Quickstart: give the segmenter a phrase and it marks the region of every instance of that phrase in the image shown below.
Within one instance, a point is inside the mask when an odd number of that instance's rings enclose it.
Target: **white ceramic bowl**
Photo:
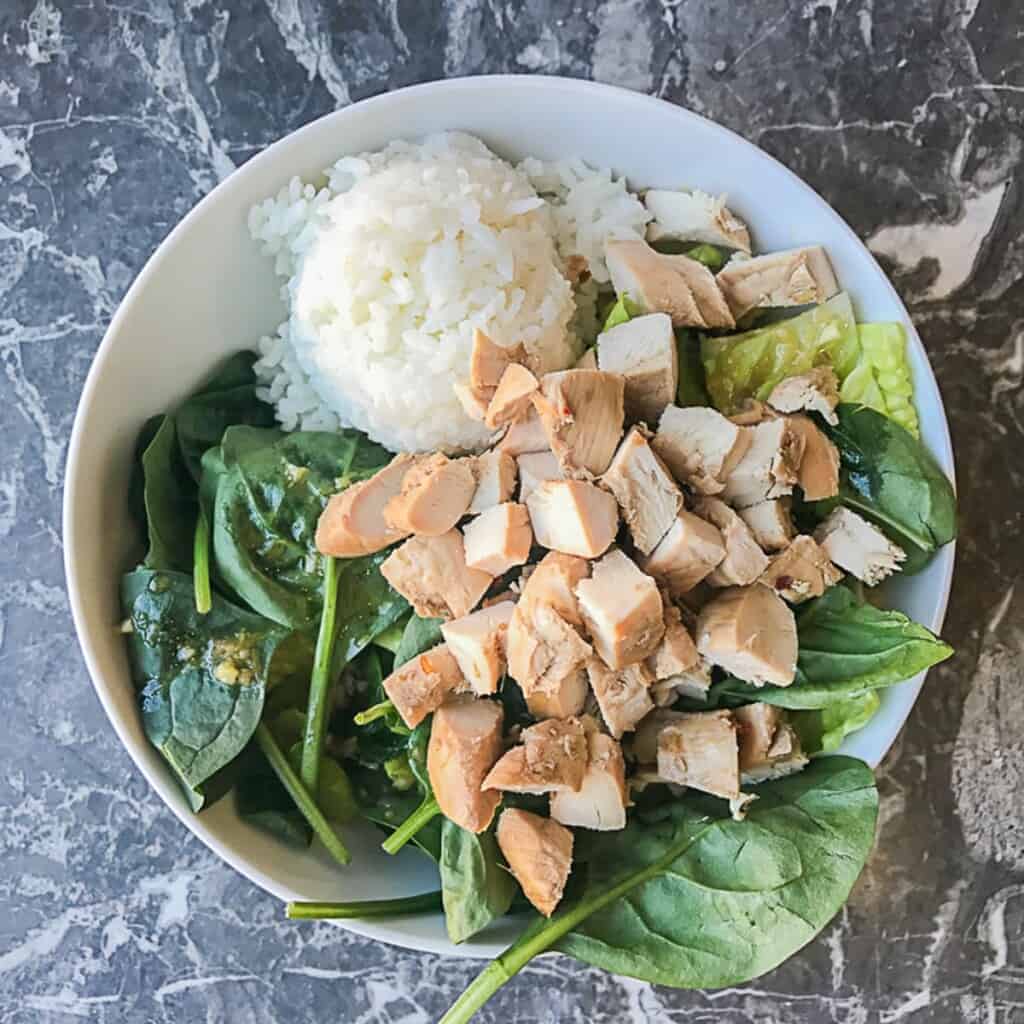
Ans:
[[[230,798],[195,817],[141,728],[118,621],[118,581],[135,540],[126,500],[135,437],[144,419],[180,401],[223,356],[251,344],[283,319],[278,282],[247,234],[247,213],[252,203],[274,193],[294,175],[310,179],[342,155],[376,149],[398,137],[412,138],[447,128],[471,132],[508,158],[576,156],[627,175],[632,186],[693,187],[729,195],[731,207],[752,226],[757,246],[764,251],[814,243],[826,246],[840,280],[852,295],[860,319],[902,321],[907,327],[923,439],[951,478],[954,460],[942,403],[923,348],[898,296],[868,251],[828,204],[780,163],[726,129],[668,103],[611,87],[567,79],[504,76],[446,81],[409,88],[353,105],[304,127],[252,159],[199,203],[165,240],[137,278],[110,324],[88,376],[74,425],[68,460],[64,506],[65,563],[74,621],[94,687],[116,731],[142,773],[187,827],[238,871],[281,899],[391,898],[437,887],[434,865],[411,849],[395,860],[378,850],[379,834],[368,826],[345,831],[354,856],[350,868],[339,869],[324,855],[296,852],[241,821]],[[505,922],[477,942],[455,947],[447,940],[441,914],[373,923],[345,922],[352,931],[414,949],[473,956],[494,956],[519,927]],[[942,624],[952,575],[952,544],[920,575],[898,580],[888,589],[893,603],[936,631]],[[891,745],[915,700],[923,676],[886,691],[878,716],[844,746],[844,751],[876,765]]]

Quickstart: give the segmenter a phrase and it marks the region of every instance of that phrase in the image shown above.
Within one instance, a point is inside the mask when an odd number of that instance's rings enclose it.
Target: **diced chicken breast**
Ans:
[[[414,728],[430,713],[436,710],[448,696],[464,687],[466,681],[457,660],[447,644],[440,644],[405,663],[384,680],[383,687],[402,719],[409,728]]]
[[[791,603],[800,603],[808,599],[821,596],[827,588],[835,584],[842,578],[842,574],[830,560],[822,548],[811,536],[801,535],[796,537],[786,549],[771,559],[769,566],[758,581],[771,589]]]
[[[657,761],[658,736],[662,729],[669,725],[685,719],[688,713],[664,709],[659,709],[652,712],[641,722],[632,738],[630,750],[633,758],[642,766],[654,766]]]
[[[482,785],[487,788],[535,795],[566,790],[577,791],[581,788],[589,757],[587,739],[582,724],[577,717],[562,719],[549,719],[524,730],[522,744],[506,752],[490,772]]]
[[[625,780],[625,764],[620,745],[610,737],[596,731],[588,734],[589,760],[582,786],[578,792],[566,791],[553,793],[550,800],[550,816],[563,825],[605,831],[625,828],[628,796]]]
[[[606,261],[616,294],[628,296],[647,313],[663,312],[669,315],[675,327],[733,328],[735,321],[715,276],[700,262],[685,256],[661,255],[645,242],[637,240],[609,240],[605,246]]]
[[[703,701],[708,693],[711,683],[711,665],[704,657],[698,657],[697,663],[690,669],[665,679],[655,681],[651,687],[651,696],[657,708],[669,707],[681,696]]]
[[[640,428],[634,426],[626,436],[601,481],[615,496],[636,548],[647,556],[668,532],[683,504],[682,492],[664,464],[654,452],[647,438]]]
[[[496,834],[498,844],[509,867],[526,897],[537,910],[546,917],[550,917],[560,902],[571,870],[573,842],[573,833],[556,821],[516,808],[504,809],[499,819]]]
[[[869,586],[874,586],[898,569],[907,556],[902,549],[890,541],[881,531],[851,510],[841,507],[835,509],[815,530],[814,537],[830,560]]]
[[[531,405],[524,413],[522,417],[512,422],[508,427],[497,446],[499,450],[513,457],[528,453],[550,451],[547,433],[535,408]]]
[[[743,400],[737,412],[729,416],[729,420],[738,426],[753,426],[765,421],[778,418],[781,414],[777,412],[770,406],[760,400],[748,397]]]
[[[812,369],[806,373],[784,379],[773,389],[768,398],[768,404],[780,412],[793,413],[804,411],[819,413],[829,424],[836,425],[839,421],[834,411],[839,401],[839,384],[834,370],[826,365]]]
[[[476,487],[468,512],[472,514],[480,514],[497,505],[511,500],[515,488],[517,473],[516,459],[506,452],[497,449],[493,449],[471,459],[476,481]]]
[[[583,625],[575,592],[576,584],[590,575],[590,563],[584,558],[551,551],[533,568],[522,589],[521,602],[524,607],[532,603],[547,604],[566,622],[579,627]]]
[[[617,671],[611,669],[599,658],[593,658],[587,664],[588,679],[603,718],[612,736],[619,740],[625,732],[633,731],[637,725],[654,707],[649,688],[654,678],[644,663],[638,663]]]
[[[505,370],[488,406],[484,422],[489,429],[496,429],[520,418],[525,412],[530,403],[531,396],[538,389],[538,382],[535,376],[524,366],[512,362]]]
[[[554,676],[550,675],[525,698],[528,710],[535,719],[558,718],[582,714],[586,706],[588,695],[587,678],[584,669],[577,669],[553,683]]]
[[[463,538],[457,529],[437,537],[412,537],[389,555],[380,566],[381,573],[391,586],[411,603],[417,616],[428,618],[460,618],[470,612],[480,601],[493,579],[489,574],[467,567]]]
[[[796,534],[787,498],[776,498],[738,509],[738,514],[750,530],[754,538],[763,550],[770,552],[780,551],[787,547]]]
[[[655,680],[659,681],[681,675],[699,666],[700,658],[694,642],[682,619],[679,609],[669,602],[665,602],[664,611],[665,631],[659,645],[648,659],[647,664]]]
[[[481,696],[495,693],[506,668],[505,640],[508,627],[515,609],[515,602],[505,600],[441,625],[441,631],[448,648],[473,692]]]
[[[528,453],[518,457],[517,462],[520,485],[519,496],[519,502],[525,502],[540,483],[550,480],[563,480],[564,476],[559,461],[552,451]]]
[[[808,759],[802,751],[798,735],[788,722],[785,710],[768,704],[757,703],[736,708],[733,712],[739,734],[739,762],[742,782],[751,785],[792,774],[806,766]]]
[[[574,365],[572,369],[591,370],[595,371],[599,369],[597,355],[597,349],[594,347],[587,348]]]
[[[525,505],[512,502],[507,502],[493,507],[467,523],[464,529],[464,538],[466,562],[469,568],[483,571],[494,577],[501,575],[513,567],[524,564],[528,559],[533,538],[528,511]]]
[[[666,534],[647,558],[641,561],[641,568],[666,586],[673,596],[680,596],[691,590],[711,573],[726,556],[725,542],[718,528],[698,516],[681,509]]]
[[[752,309],[764,307],[785,307],[824,302],[839,292],[839,286],[827,254],[821,246],[815,246],[767,254],[756,257],[730,260],[717,276],[717,281],[726,299],[734,317],[738,320]]]
[[[655,219],[647,227],[647,237],[652,242],[662,240],[702,242],[749,253],[751,245],[748,227],[725,206],[725,196],[714,197],[699,190],[689,192],[669,190],[651,189],[644,194],[644,204]]]
[[[469,383],[464,381],[456,381],[453,385],[453,389],[464,411],[469,418],[478,422],[484,422],[490,398],[490,390],[482,392],[473,389]]]
[[[803,439],[803,454],[799,464],[798,483],[806,499],[810,501],[820,500],[836,496],[839,492],[840,455],[837,448],[813,422],[809,417],[801,415],[788,416],[789,428]]]
[[[802,434],[793,430],[787,417],[780,417],[744,429],[750,433],[750,444],[743,456],[727,475],[721,496],[726,502],[740,508],[792,493],[793,485],[797,483],[804,444]]]
[[[768,566],[768,558],[757,543],[750,529],[733,509],[717,498],[705,497],[695,504],[695,513],[719,529],[725,549],[725,556],[705,579],[712,587],[744,586],[756,581]]]
[[[536,542],[547,549],[587,558],[595,558],[605,552],[614,540],[619,524],[618,505],[613,495],[593,484],[582,480],[545,481],[537,486],[526,502]]]
[[[657,774],[667,781],[693,788],[729,800],[737,800],[740,795],[739,753],[736,724],[729,710],[721,709],[687,714],[660,729],[657,739]]]
[[[461,827],[473,833],[483,832],[489,827],[501,798],[497,791],[486,791],[481,788],[484,779],[502,753],[503,708],[500,702],[472,696],[453,697],[434,712],[427,754],[428,775],[435,798],[443,814]]]
[[[643,660],[655,651],[664,633],[662,599],[654,579],[640,570],[633,561],[620,550],[613,549],[593,566],[591,577],[577,583],[576,593],[581,613],[597,652],[611,669],[620,669]]]
[[[698,615],[696,642],[698,651],[710,661],[739,678],[758,686],[768,683],[779,686],[788,686],[794,681],[797,661],[797,633],[793,612],[772,590],[759,584],[728,589],[708,603]]]
[[[622,435],[624,419],[624,380],[617,374],[588,370],[568,370],[545,375],[541,382],[541,391],[533,396],[533,403],[546,434],[548,447],[556,454],[566,476],[587,479],[601,474],[606,470]]]
[[[376,552],[408,536],[409,530],[395,528],[385,520],[384,509],[402,490],[403,480],[418,461],[417,456],[401,453],[369,479],[355,484],[330,498],[319,519],[315,539],[317,549],[324,554],[342,558],[356,557]]]
[[[508,366],[514,363],[526,363],[527,356],[524,345],[501,346],[488,337],[483,331],[475,329],[470,360],[470,387],[482,395],[490,390],[486,396],[489,400],[498,386]]]
[[[600,370],[622,375],[624,382],[625,413],[629,420],[655,424],[666,406],[675,400],[678,383],[678,359],[676,342],[670,317],[664,313],[652,313],[632,319],[600,334],[597,340],[597,359]]]
[[[751,438],[748,433],[713,409],[705,407],[683,407],[670,406],[663,412],[652,446],[677,479],[703,494],[715,494],[723,490],[724,482],[749,448]]]
[[[467,512],[477,486],[473,469],[466,461],[449,459],[441,452],[420,458],[405,475],[400,492],[389,500],[384,510],[384,516],[389,526],[396,530],[432,538],[450,531]]]

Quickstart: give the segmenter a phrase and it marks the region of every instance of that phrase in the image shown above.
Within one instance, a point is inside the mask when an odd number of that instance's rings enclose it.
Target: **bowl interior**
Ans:
[[[923,348],[896,293],[856,236],[823,200],[776,161],[726,130],[672,105],[609,87],[562,79],[502,77],[443,82],[407,89],[355,105],[314,122],[258,155],[207,197],[168,237],[140,274],[111,324],[90,373],[76,418],[67,468],[64,527],[67,576],[76,628],[96,690],[117,732],[143,773],[187,826],[234,867],[281,899],[383,898],[436,888],[436,872],[424,856],[409,850],[393,861],[378,849],[379,835],[368,827],[349,829],[354,863],[343,871],[315,851],[300,854],[242,822],[229,798],[195,817],[142,732],[119,633],[118,574],[129,567],[136,541],[126,499],[135,436],[146,418],[176,404],[220,359],[272,331],[283,317],[277,278],[249,238],[246,225],[250,204],[274,193],[294,175],[310,181],[341,155],[379,148],[397,137],[413,138],[448,128],[472,132],[512,161],[530,155],[551,159],[575,156],[626,175],[633,186],[694,187],[729,195],[732,208],[751,225],[758,248],[769,251],[810,243],[826,245],[841,282],[851,293],[860,319],[901,320],[907,325],[923,439],[951,477],[954,469],[945,414]],[[492,956],[508,942],[518,926],[504,922],[476,942],[457,947],[448,942],[440,914],[378,923],[345,922],[354,931],[412,948],[463,955]],[[898,580],[889,588],[890,602],[935,630],[942,625],[954,557],[950,545],[921,575]],[[842,749],[873,764],[880,760],[898,732],[919,690],[922,676],[886,691],[879,715]]]

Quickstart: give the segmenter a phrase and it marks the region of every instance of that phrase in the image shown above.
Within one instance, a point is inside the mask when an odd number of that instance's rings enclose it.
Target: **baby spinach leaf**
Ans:
[[[151,569],[177,569],[186,571],[191,570],[193,539],[197,508],[195,484],[188,475],[177,446],[175,419],[170,416],[162,416],[141,456],[143,496],[148,543],[145,565]]]
[[[237,809],[243,819],[294,846],[308,847],[312,837],[312,830],[258,747],[251,743],[242,759],[242,766],[235,788]]]
[[[390,830],[395,830],[414,814],[421,805],[421,798],[417,790],[400,790],[394,787],[383,771],[351,763],[347,770],[360,811],[366,819]],[[436,816],[425,824],[412,836],[411,841],[436,861],[440,860],[442,817]]]
[[[441,643],[443,639],[440,627],[443,623],[443,619],[431,618],[423,618],[413,615],[407,623],[401,639],[395,652],[394,661],[394,667],[397,669],[417,655]]]
[[[818,710],[799,710],[791,712],[789,719],[799,735],[802,749],[809,755],[836,751],[846,736],[864,727],[880,708],[881,700],[876,690],[866,692],[835,700]]]
[[[462,943],[508,912],[517,888],[515,881],[502,862],[496,839],[490,831],[475,835],[446,818],[442,822],[440,868],[443,904],[448,935],[453,943]]]

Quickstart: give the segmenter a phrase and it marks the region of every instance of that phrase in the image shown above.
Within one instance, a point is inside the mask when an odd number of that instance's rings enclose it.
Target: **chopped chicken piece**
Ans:
[[[857,514],[844,507],[834,509],[815,531],[814,537],[830,560],[869,586],[875,585],[897,570],[906,557],[905,551],[890,541],[881,531]]]
[[[650,686],[652,699],[657,707],[662,708],[670,706],[681,696],[688,697],[697,700],[704,700],[707,696],[711,683],[711,665],[705,658],[698,657],[697,663],[689,670],[662,680],[658,680]]]
[[[720,531],[725,548],[725,556],[705,579],[712,587],[744,586],[754,582],[768,566],[768,558],[757,543],[750,529],[734,510],[717,498],[707,497],[700,500],[695,507],[696,513],[713,524]]]
[[[517,472],[516,459],[504,451],[493,448],[472,459],[472,463],[476,480],[476,488],[468,512],[472,514],[480,514],[497,505],[511,500],[515,487]]]
[[[835,584],[842,578],[842,574],[832,563],[820,545],[811,536],[801,535],[793,539],[789,547],[771,559],[769,566],[759,578],[759,582],[775,591],[780,596],[792,603],[799,603],[814,597],[820,597],[827,588]]]
[[[578,791],[582,785],[589,756],[586,736],[582,723],[577,717],[563,719],[548,719],[523,731],[523,745],[514,747],[503,755],[483,782],[485,788],[536,795],[565,790]]]
[[[591,578],[580,581],[575,588],[580,610],[597,652],[610,668],[619,669],[643,660],[655,651],[664,633],[662,600],[655,581],[639,569],[633,561],[620,550],[613,549],[593,566]]]
[[[631,751],[633,756],[641,765],[650,766],[657,763],[658,739],[659,732],[668,725],[673,724],[685,719],[688,713],[663,709],[659,709],[651,712],[639,725],[632,739]]]
[[[726,479],[747,451],[751,438],[748,433],[711,408],[669,406],[663,413],[653,443],[653,448],[677,479],[703,494],[716,494],[722,490]]]
[[[464,529],[465,557],[469,568],[483,571],[494,577],[501,575],[513,567],[524,564],[528,560],[533,538],[529,516],[525,505],[507,502],[493,507],[469,522]]]
[[[460,690],[466,682],[457,660],[447,644],[440,644],[405,663],[384,680],[383,687],[402,719],[409,728],[414,728],[430,713],[436,710],[449,695]]]
[[[738,509],[739,515],[749,528],[758,544],[767,552],[781,551],[787,547],[796,534],[796,530],[792,521],[788,500],[784,498],[776,498]]]
[[[630,420],[654,424],[667,405],[674,401],[678,385],[678,354],[670,317],[664,313],[653,313],[631,319],[600,334],[597,340],[597,357],[600,370],[623,375],[625,412]]]
[[[717,281],[726,299],[734,317],[738,320],[752,309],[763,307],[785,307],[824,302],[839,292],[839,286],[825,250],[818,245],[762,255],[757,257],[730,260],[717,276]]]
[[[452,386],[462,407],[467,416],[474,421],[483,422],[487,412],[489,401],[488,392],[481,392],[473,389],[469,382],[457,381]]]
[[[497,446],[499,450],[513,457],[528,453],[550,451],[547,433],[535,408],[531,406],[520,419],[513,421],[508,427]]]
[[[624,419],[624,380],[617,374],[588,370],[568,370],[544,375],[539,393],[533,395],[533,403],[546,433],[548,446],[556,454],[566,476],[587,479],[601,474],[606,470],[622,435]]]
[[[484,423],[489,429],[496,429],[522,417],[529,405],[531,397],[538,387],[538,380],[526,367],[512,362],[504,372],[497,388],[489,403]]]
[[[587,677],[583,669],[577,669],[555,683],[548,681],[534,689],[526,698],[527,709],[534,718],[540,719],[567,717],[583,713],[588,695]]]
[[[784,417],[762,422],[752,427],[742,428],[749,431],[751,442],[743,456],[727,476],[721,498],[739,508],[757,504],[769,499],[792,493],[793,485],[798,482],[800,465],[804,446],[803,435],[792,429],[788,418]]]
[[[550,800],[551,817],[564,825],[599,830],[617,830],[625,827],[628,796],[625,781],[625,764],[620,745],[610,737],[595,731],[588,734],[589,760],[581,789],[577,792],[565,791],[553,793]]]
[[[600,658],[593,658],[587,664],[588,678],[603,718],[612,736],[619,740],[625,732],[632,731],[654,706],[649,690],[653,677],[646,665],[638,663],[617,671],[608,668]]]
[[[514,363],[525,363],[527,358],[526,348],[521,344],[506,346],[498,345],[481,330],[475,329],[470,364],[470,388],[489,401],[500,382],[508,366]]]
[[[509,867],[530,903],[545,917],[550,917],[560,902],[571,869],[573,842],[573,833],[558,822],[518,808],[508,808],[503,811],[499,819],[496,834],[498,844]]]
[[[822,366],[805,373],[784,379],[773,389],[768,398],[768,405],[781,412],[792,413],[803,411],[819,413],[829,424],[836,425],[839,421],[834,411],[839,401],[839,386],[835,372],[831,367]]]
[[[654,452],[647,438],[640,428],[634,426],[626,436],[601,481],[616,497],[636,547],[643,555],[649,555],[669,530],[683,505],[683,495],[665,465]]]
[[[597,349],[594,347],[587,348],[574,365],[573,369],[597,371],[599,369],[597,357]]]
[[[385,506],[400,493],[405,476],[417,464],[419,457],[407,454],[400,454],[368,480],[356,483],[330,498],[318,521],[315,540],[317,549],[324,554],[344,558],[356,557],[376,552],[408,536],[409,530],[395,529],[386,522],[384,515]]]
[[[730,421],[739,426],[753,426],[768,420],[779,418],[780,414],[776,412],[773,408],[760,400],[748,397],[743,400],[738,411],[729,417]]]
[[[735,326],[734,318],[717,280],[710,270],[698,261],[686,256],[661,255],[642,240],[609,240],[605,246],[606,261],[616,294],[626,295],[641,307],[645,313],[663,312],[671,316],[673,327],[730,328]]]
[[[473,833],[481,833],[489,827],[501,798],[498,792],[481,790],[482,782],[502,753],[503,708],[500,702],[472,696],[463,696],[450,699],[434,712],[427,754],[427,770],[434,796],[443,814],[461,827]]]
[[[725,542],[718,528],[698,516],[681,509],[667,533],[647,558],[641,561],[641,568],[664,584],[673,596],[680,596],[691,590],[712,572],[726,556]]]
[[[545,481],[537,486],[526,502],[536,542],[547,549],[587,558],[596,558],[606,551],[613,541],[618,529],[618,505],[613,495],[591,483],[579,480]]]
[[[385,520],[393,529],[423,536],[435,537],[450,531],[467,512],[477,486],[475,475],[471,466],[463,460],[451,460],[440,452],[420,458],[405,475],[400,492],[389,500],[384,510]]]
[[[565,621],[575,626],[583,626],[575,591],[576,585],[590,574],[590,563],[584,558],[551,551],[535,566],[523,586],[521,600],[524,606],[534,602],[547,604]]]
[[[550,480],[561,480],[565,478],[557,457],[550,451],[523,454],[517,460],[520,485],[519,502],[525,502],[540,483]]]
[[[810,501],[820,500],[836,496],[839,492],[839,479],[840,457],[837,447],[813,422],[809,417],[801,415],[788,416],[789,428],[803,438],[803,454],[799,465],[798,483],[806,499]]]
[[[438,537],[412,537],[389,555],[380,566],[380,572],[392,587],[410,602],[418,616],[428,618],[460,618],[467,614],[477,605],[492,582],[492,577],[486,573],[466,566],[463,537],[458,530],[452,530]]]
[[[670,782],[689,787],[729,800],[737,800],[740,796],[739,752],[736,725],[730,710],[719,709],[710,711],[687,714],[662,728],[657,737],[657,774]]]
[[[655,220],[646,228],[649,241],[667,240],[701,242],[750,253],[751,246],[748,227],[725,206],[725,196],[714,197],[696,189],[691,192],[651,189],[644,194],[644,203]]]
[[[683,621],[679,609],[674,605],[666,601],[664,605],[665,632],[660,643],[648,660],[648,666],[655,680],[660,681],[684,674],[699,666],[700,658],[693,640]]]
[[[787,687],[794,681],[797,661],[797,634],[793,611],[768,587],[756,585],[728,589],[708,603],[699,613],[696,635],[697,650],[710,661],[739,678],[759,687],[767,683]]]
[[[792,774],[806,766],[808,759],[801,749],[799,737],[787,720],[787,713],[782,709],[765,703],[756,703],[736,708],[733,712],[739,735],[739,764],[742,782],[751,785]]]
[[[515,609],[515,602],[507,600],[492,605],[442,625],[441,631],[448,648],[456,660],[463,675],[474,693],[481,696],[495,693],[506,668],[505,640],[508,627]]]

